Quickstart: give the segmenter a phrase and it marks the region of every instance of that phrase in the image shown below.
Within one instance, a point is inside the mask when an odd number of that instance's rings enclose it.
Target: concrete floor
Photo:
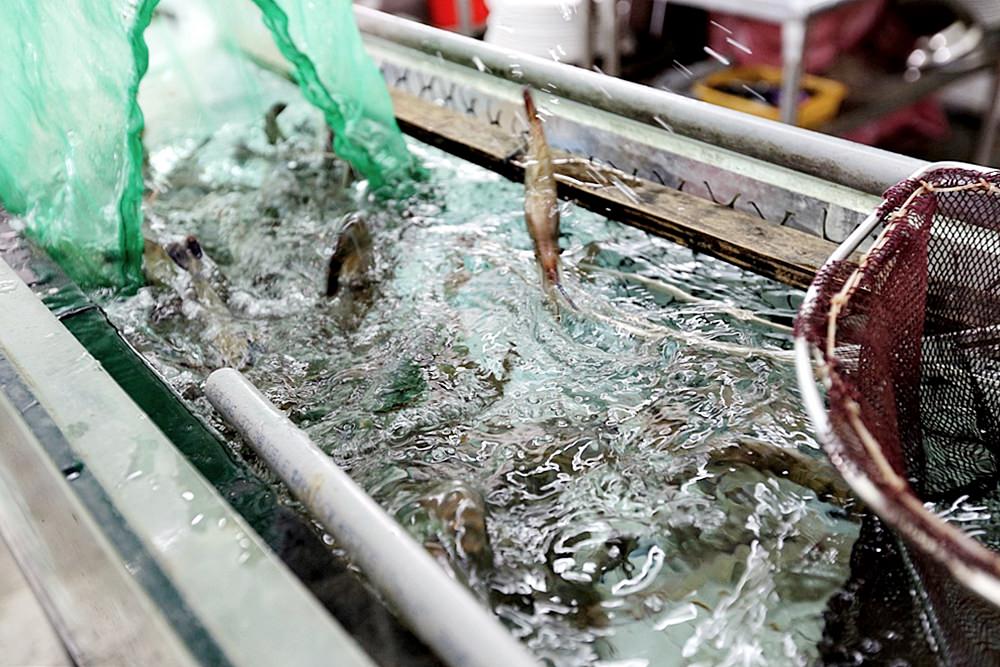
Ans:
[[[6,546],[0,539],[0,667],[68,667],[74,664],[66,654],[60,641]]]

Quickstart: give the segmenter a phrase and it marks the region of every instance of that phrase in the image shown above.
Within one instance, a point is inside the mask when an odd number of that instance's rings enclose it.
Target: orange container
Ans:
[[[458,12],[456,0],[428,0],[428,7],[430,22],[436,27],[453,30],[458,28]],[[471,20],[473,28],[480,28],[485,25],[488,13],[484,0],[471,0],[472,13]]]
[[[714,73],[696,82],[693,88],[694,94],[701,100],[743,112],[775,120],[781,120],[779,107],[760,100],[720,90],[724,86],[736,87],[764,83],[780,88],[783,74],[780,69],[765,65],[752,65],[730,68]],[[805,73],[801,80],[801,90],[808,94],[808,98],[799,103],[797,115],[797,126],[814,129],[835,118],[848,91],[845,85],[837,81]]]

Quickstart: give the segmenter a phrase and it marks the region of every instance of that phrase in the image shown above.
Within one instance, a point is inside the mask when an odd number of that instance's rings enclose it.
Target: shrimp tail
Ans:
[[[560,282],[556,281],[554,284],[556,288],[563,298],[573,311],[580,312],[579,308],[575,304],[566,291]]]

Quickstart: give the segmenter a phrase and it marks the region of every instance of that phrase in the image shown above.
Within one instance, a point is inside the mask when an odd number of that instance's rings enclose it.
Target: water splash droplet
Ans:
[[[725,66],[731,66],[731,60],[708,46],[704,46],[703,49],[705,53]]]
[[[727,36],[726,41],[727,43],[741,51],[747,54],[752,54],[752,50],[747,46]]]

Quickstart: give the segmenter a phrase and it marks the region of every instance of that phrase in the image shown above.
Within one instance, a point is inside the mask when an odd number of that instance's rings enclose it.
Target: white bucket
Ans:
[[[582,64],[588,57],[588,29],[587,0],[488,0],[489,12],[485,41],[501,47],[563,62]]]

